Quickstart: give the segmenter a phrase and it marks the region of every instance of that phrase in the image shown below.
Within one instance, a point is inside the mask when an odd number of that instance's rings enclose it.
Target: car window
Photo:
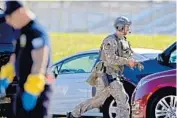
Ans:
[[[169,59],[169,63],[176,63],[176,50],[172,52]]]
[[[63,63],[61,68],[59,74],[68,74],[83,73],[87,73],[91,72],[92,69],[98,57],[98,54],[86,54],[88,55],[83,55],[74,57],[70,59]]]

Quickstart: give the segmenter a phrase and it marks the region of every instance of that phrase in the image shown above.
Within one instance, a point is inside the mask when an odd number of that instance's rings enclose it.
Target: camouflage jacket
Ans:
[[[111,75],[115,78],[117,78],[117,76],[122,75],[123,70],[125,65],[128,65],[128,61],[132,59],[133,59],[133,52],[129,43],[126,39],[125,37],[121,38],[117,37],[114,33],[113,35],[109,35],[109,36],[105,38],[101,46],[100,51],[100,61],[96,64],[91,73],[91,74],[87,80],[88,83],[92,86],[96,86],[97,82],[97,78],[99,77],[104,78],[105,74],[105,72],[110,75]],[[140,69],[139,70],[145,69],[144,68],[144,66],[139,62],[138,61],[136,66]],[[106,71],[105,69],[106,67]]]
[[[101,46],[100,51],[100,60],[104,62],[104,66],[106,67],[106,73],[113,76],[113,77],[117,77],[118,74],[122,74],[122,73],[124,69],[124,65],[128,65],[128,60],[133,59],[133,52],[129,43],[126,39],[125,37],[119,38],[116,34],[112,34],[105,38]]]

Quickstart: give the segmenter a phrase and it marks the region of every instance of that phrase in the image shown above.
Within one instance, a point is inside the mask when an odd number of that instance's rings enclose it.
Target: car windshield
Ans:
[[[148,53],[146,54],[142,54],[140,55],[145,57],[143,58],[152,59],[153,59],[157,57],[159,53]]]
[[[138,61],[143,61],[148,59],[148,58],[140,54],[134,53],[133,58],[137,60]]]

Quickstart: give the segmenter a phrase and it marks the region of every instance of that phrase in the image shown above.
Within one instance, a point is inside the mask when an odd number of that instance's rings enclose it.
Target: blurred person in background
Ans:
[[[20,30],[20,38],[16,39],[13,43],[15,47],[15,53],[12,54],[8,63],[1,68],[0,77],[1,88],[7,89],[8,85],[13,82],[14,77],[16,76],[18,81],[18,85],[16,95],[13,100],[13,107],[14,117],[19,118],[48,118],[48,110],[50,98],[52,92],[51,87],[51,81],[53,77],[48,68],[50,65],[50,58],[51,60],[50,51],[51,51],[50,46],[50,41],[48,36],[46,32],[42,26],[36,21],[35,16],[31,11],[24,7],[22,3],[18,1],[5,1],[5,19],[7,23],[15,29]]]

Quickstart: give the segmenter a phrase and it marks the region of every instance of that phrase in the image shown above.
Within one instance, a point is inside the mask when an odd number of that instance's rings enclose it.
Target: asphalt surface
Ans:
[[[104,117],[98,116],[83,116],[80,118],[102,118]],[[53,118],[66,118],[66,116],[62,115],[53,115]]]

